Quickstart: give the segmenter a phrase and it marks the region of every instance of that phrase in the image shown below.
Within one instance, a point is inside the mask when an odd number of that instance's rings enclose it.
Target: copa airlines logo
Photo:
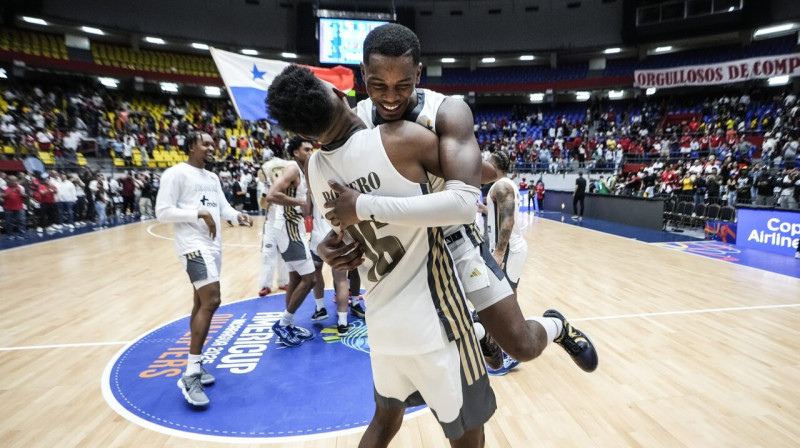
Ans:
[[[738,225],[739,237],[736,244],[746,247],[791,255],[795,253],[800,237],[800,213],[786,211],[740,208],[738,212]]]
[[[201,440],[252,443],[267,443],[332,437],[346,433],[363,431],[374,411],[373,389],[366,326],[362,320],[352,320],[349,335],[342,339],[337,336],[332,301],[333,291],[325,291],[331,317],[324,324],[312,323],[310,317],[314,311],[314,301],[308,299],[296,314],[296,324],[314,332],[316,337],[295,348],[285,348],[270,329],[285,306],[285,295],[276,295],[242,301],[221,306],[215,315],[204,350],[204,365],[216,378],[216,383],[205,388],[211,404],[198,409],[186,403],[176,382],[185,370],[190,337],[188,316],[167,324],[148,333],[121,350],[106,367],[103,378],[103,393],[107,401],[119,414],[136,423],[158,432]],[[425,408],[409,409],[409,415],[419,415]]]

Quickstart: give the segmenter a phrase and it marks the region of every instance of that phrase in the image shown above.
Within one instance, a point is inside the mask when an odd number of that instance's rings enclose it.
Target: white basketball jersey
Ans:
[[[306,239],[306,235],[304,219],[302,208],[298,206],[280,206],[276,205],[276,214],[273,226],[278,229],[287,233],[291,242],[304,244]],[[307,186],[305,174],[295,161],[289,161],[285,167],[293,165],[298,168],[300,180],[296,186],[287,188],[284,193],[288,196],[303,200],[307,200]]]
[[[527,246],[521,232],[524,228],[526,224],[522,217],[519,207],[522,199],[515,183],[506,177],[502,177],[490,188],[487,199],[488,213],[487,222],[490,251],[494,251],[496,247],[498,238],[499,219],[500,219],[495,202],[492,198],[494,190],[501,184],[507,185],[513,189],[514,193],[514,225],[509,239],[508,250],[514,252],[518,252]]]
[[[404,115],[402,119],[420,124],[438,135],[436,128],[436,119],[439,107],[448,97],[440,93],[425,89],[416,88],[417,104],[415,108]],[[356,112],[369,128],[373,128],[383,122],[370,98],[359,101],[356,107]],[[443,227],[446,236],[452,235],[464,227],[466,234],[475,245],[480,244],[483,240],[482,234],[473,223],[465,226],[458,225]],[[445,190],[445,181],[441,178],[428,173],[433,193]]]
[[[372,221],[364,221],[348,229],[348,234],[358,241],[365,252],[365,261],[359,268],[359,274],[366,287],[367,320],[370,351],[377,353],[399,355],[425,353],[443,348],[448,340],[458,339],[469,333],[470,326],[464,294],[441,229],[391,225]],[[311,156],[308,171],[311,191],[319,205],[336,196],[326,181],[335,180],[368,195],[402,197],[421,195],[429,192],[429,184],[421,184],[410,181],[397,172],[386,153],[380,135],[380,128],[355,132],[344,145],[334,149],[324,148]]]
[[[275,182],[282,172],[288,162],[286,160],[276,157],[274,157],[261,165],[265,178],[264,182],[267,189]],[[281,206],[270,204],[267,211],[267,217],[266,221],[274,225],[277,213],[282,213]]]

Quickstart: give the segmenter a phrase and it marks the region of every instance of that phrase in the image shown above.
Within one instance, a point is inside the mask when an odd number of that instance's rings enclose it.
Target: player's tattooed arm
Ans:
[[[496,205],[496,212],[498,215],[497,242],[493,256],[501,267],[507,249],[514,223],[514,217],[516,204],[514,191],[509,185],[502,184],[497,186],[493,192],[493,199]]]

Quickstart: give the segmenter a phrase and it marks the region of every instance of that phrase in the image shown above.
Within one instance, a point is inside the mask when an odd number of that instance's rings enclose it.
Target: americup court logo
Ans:
[[[102,381],[103,394],[109,404],[122,416],[142,426],[163,433],[201,440],[252,443],[282,442],[324,438],[364,430],[374,412],[373,385],[365,323],[360,320],[352,320],[348,336],[340,339],[336,334],[334,313],[323,323],[311,323],[315,301],[307,299],[296,315],[296,324],[315,332],[315,338],[295,348],[285,348],[271,330],[272,324],[279,319],[285,304],[284,294],[222,305],[215,315],[204,350],[204,366],[217,380],[205,389],[211,403],[203,409],[186,403],[176,383],[185,370],[189,344],[189,317],[182,318],[155,329],[122,349],[106,367]],[[412,408],[407,415],[420,415],[425,408]],[[326,303],[332,303],[333,291],[326,291]]]

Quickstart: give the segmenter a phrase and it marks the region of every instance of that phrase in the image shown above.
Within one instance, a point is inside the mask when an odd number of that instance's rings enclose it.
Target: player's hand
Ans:
[[[203,220],[207,226],[209,230],[209,234],[212,239],[216,238],[216,231],[217,233],[216,225],[212,216],[207,210],[202,210],[198,212],[198,218]]]
[[[237,219],[240,224],[244,224],[249,226],[252,227],[252,220],[250,216],[250,215],[244,213],[240,213],[237,218]]]
[[[343,270],[353,270],[364,262],[363,255],[363,250],[356,241],[349,244],[343,243],[344,232],[336,233],[332,231],[317,245],[317,253],[322,260],[334,269]]]
[[[324,204],[324,208],[328,209],[332,209],[325,214],[325,217],[331,221],[332,225],[338,225],[341,229],[345,229],[351,225],[357,224],[361,221],[356,214],[356,203],[357,199],[360,194],[358,191],[330,180],[328,183],[331,188],[338,196],[332,200],[328,201]]]

